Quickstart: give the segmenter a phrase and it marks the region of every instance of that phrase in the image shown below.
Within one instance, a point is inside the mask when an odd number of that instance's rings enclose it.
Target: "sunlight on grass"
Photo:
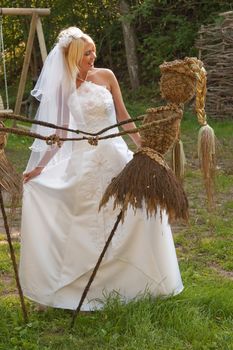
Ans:
[[[0,233],[0,241],[4,241],[6,238],[6,237],[5,233]]]
[[[10,258],[9,247],[7,243],[7,242],[4,244],[0,244],[0,273],[5,272],[11,272],[12,270],[11,262]],[[20,247],[19,243],[15,243],[13,244],[15,252],[17,254],[18,254]]]

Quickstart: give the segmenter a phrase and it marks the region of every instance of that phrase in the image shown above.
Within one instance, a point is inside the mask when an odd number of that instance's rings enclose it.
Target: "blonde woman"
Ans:
[[[24,177],[24,191],[21,232],[22,236],[20,267],[20,278],[25,295],[38,303],[60,308],[75,309],[89,277],[115,221],[119,210],[113,210],[111,202],[99,212],[98,208],[101,197],[112,178],[118,174],[133,156],[122,137],[101,141],[95,146],[85,141],[77,142],[64,142],[62,147],[48,146],[41,140],[35,140],[31,148],[32,152]],[[35,118],[89,132],[96,132],[119,121],[130,118],[124,104],[117,79],[111,70],[95,67],[96,49],[92,38],[75,27],[70,27],[59,34],[57,43],[48,56],[38,81],[32,93],[41,103]],[[170,227],[166,213],[148,219],[145,212],[129,210],[123,223],[119,226],[83,305],[82,310],[101,309],[106,295],[116,292],[126,301],[148,292],[154,296],[169,295],[180,293],[183,288]],[[53,130],[36,126],[33,130],[46,135],[52,134]],[[131,138],[136,145],[140,146],[140,134],[132,134]],[[131,128],[135,125],[131,123],[123,128]],[[106,133],[118,132],[117,128]],[[62,131],[61,136],[68,135]]]

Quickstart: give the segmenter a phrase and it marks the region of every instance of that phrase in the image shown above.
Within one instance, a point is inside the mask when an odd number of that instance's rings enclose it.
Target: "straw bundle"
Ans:
[[[1,186],[9,193],[15,198],[18,197],[21,192],[21,182],[20,177],[15,171],[15,170],[12,165],[8,160],[6,156],[4,150],[5,145],[6,147],[7,139],[7,134],[2,132],[0,134],[0,186]],[[2,129],[5,125],[1,122],[0,121],[0,126]]]
[[[160,66],[162,74],[160,85],[162,95],[169,101],[168,105],[156,108],[151,108],[147,110],[142,126],[139,130],[141,137],[141,147],[136,153],[133,158],[126,166],[117,177],[115,177],[107,188],[100,203],[100,207],[106,204],[111,196],[114,200],[114,207],[120,206],[123,212],[122,219],[129,205],[135,210],[145,207],[148,215],[152,215],[157,213],[158,208],[166,210],[170,221],[180,218],[187,220],[188,216],[188,204],[186,196],[181,185],[181,181],[184,175],[184,169],[185,157],[182,143],[180,140],[180,123],[183,113],[183,104],[188,101],[196,94],[196,109],[199,123],[203,125],[199,135],[199,152],[201,161],[201,165],[204,175],[205,183],[209,201],[212,197],[212,180],[214,165],[214,146],[212,129],[207,125],[204,107],[205,105],[206,83],[206,72],[201,61],[196,58],[188,57],[183,60],[176,60],[172,62],[166,62]],[[174,144],[172,157],[174,173],[167,165],[163,157],[166,153]]]
[[[0,135],[0,150],[3,150],[5,147],[7,143],[7,133],[5,133],[1,132]],[[4,125],[1,121],[0,123],[0,128],[3,128],[4,126]]]
[[[209,210],[213,207],[214,203],[214,185],[215,167],[216,163],[215,158],[215,139],[214,130],[207,124],[200,128],[198,136],[198,156],[202,173],[203,173],[204,183],[207,195],[208,203],[208,208]]]
[[[122,208],[124,214],[129,205],[135,210],[145,207],[148,216],[156,215],[158,208],[167,210],[170,222],[179,218],[186,220],[188,219],[188,202],[185,194],[183,190],[171,169],[160,164],[156,161],[151,159],[147,154],[139,151],[116,178],[114,178],[108,187],[100,203],[100,207],[107,203],[110,197],[114,197],[114,208],[118,206]]]

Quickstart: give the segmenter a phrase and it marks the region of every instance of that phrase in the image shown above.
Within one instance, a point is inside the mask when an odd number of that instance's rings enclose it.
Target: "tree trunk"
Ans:
[[[136,51],[135,36],[134,29],[132,25],[128,19],[123,16],[126,16],[130,11],[129,6],[125,0],[120,0],[120,12],[122,16],[122,25],[124,40],[127,63],[129,74],[131,86],[133,90],[136,90],[139,86],[138,67],[138,63]]]

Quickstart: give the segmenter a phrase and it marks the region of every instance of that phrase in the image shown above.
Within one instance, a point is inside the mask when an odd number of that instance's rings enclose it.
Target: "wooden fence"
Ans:
[[[209,118],[210,117],[222,119],[227,118],[233,118],[233,11],[221,13],[222,21],[219,25],[214,25],[202,26],[199,32],[199,37],[196,41],[196,46],[199,50],[199,58],[202,60],[207,71],[207,89],[206,110]]]

